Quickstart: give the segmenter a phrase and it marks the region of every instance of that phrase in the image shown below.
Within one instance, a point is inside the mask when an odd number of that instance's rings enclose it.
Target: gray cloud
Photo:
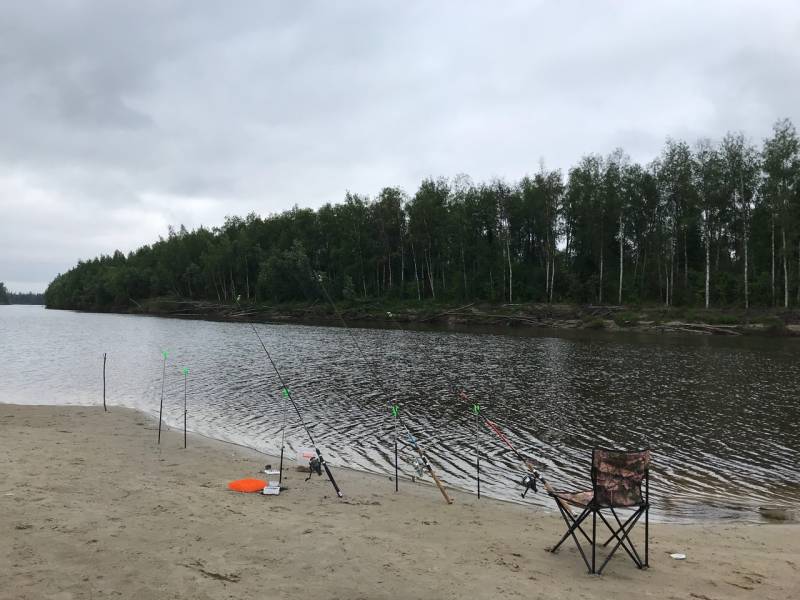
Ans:
[[[606,153],[621,145],[636,161],[654,158],[667,136],[694,139],[740,129],[757,140],[766,136],[777,117],[799,117],[800,6],[792,2],[536,2],[472,3],[383,2],[225,3],[193,1],[118,3],[88,1],[5,3],[0,9],[0,275],[14,289],[38,289],[80,259],[152,242],[170,224],[217,225],[226,214],[263,213],[338,201],[347,189],[374,194],[382,185],[400,185],[412,192],[423,176],[468,173],[477,181],[495,176],[516,179],[538,167],[539,160],[565,169],[586,152]]]

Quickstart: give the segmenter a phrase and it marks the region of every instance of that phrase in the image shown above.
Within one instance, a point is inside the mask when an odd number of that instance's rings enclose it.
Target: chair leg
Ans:
[[[630,549],[628,553],[634,561],[639,569],[643,568],[643,562],[636,549],[632,539],[629,536],[622,541],[622,546],[627,550],[629,545]],[[610,510],[617,523],[623,531],[627,530],[627,525],[636,514],[641,512],[641,507],[628,518],[625,525],[623,525],[619,517],[613,507]]]
[[[563,518],[568,527],[568,531],[554,547],[549,551],[554,554],[563,542],[570,536],[572,537],[586,566],[590,573],[594,573],[594,568],[590,563],[577,537],[574,532],[576,528],[581,531],[584,536],[588,538],[579,525],[589,516],[590,508],[586,507],[579,517],[573,519],[572,525],[568,518],[565,510],[557,502]]]
[[[550,553],[555,553],[564,541],[570,536],[571,530],[577,527],[579,528],[580,524],[588,515],[588,509],[586,509],[576,518],[566,512],[559,506],[562,518],[565,522],[568,529],[556,545],[550,549]]]
[[[585,511],[577,518],[571,513],[563,509],[560,503],[557,503],[563,518],[568,527],[568,531],[563,536],[559,542],[551,549],[551,552],[556,552],[558,548],[569,536],[569,529],[576,526],[587,542],[591,544],[592,542],[591,538],[584,532],[582,527],[580,527],[580,523],[584,520],[585,516],[588,516]]]
[[[644,512],[644,509],[639,509],[632,519],[630,525],[627,530],[622,530],[622,535],[617,542],[608,555],[598,571],[599,575],[603,570],[619,547],[629,535],[638,520]],[[642,568],[640,563],[637,563],[638,568]]]
[[[597,511],[593,509],[592,514],[592,574],[594,574],[594,558],[597,553],[597,543],[596,545],[597,538]]]
[[[639,569],[643,569],[644,564],[636,548],[633,540],[631,536],[631,533],[633,529],[633,525],[627,529],[627,533],[622,545],[624,547],[630,547],[629,557],[632,554],[631,558],[633,559]],[[612,508],[612,512],[618,524],[620,523],[620,519]],[[636,512],[641,515],[641,507]],[[638,520],[639,516],[634,518]]]
[[[644,479],[645,483],[645,495],[644,499],[645,509],[645,562],[644,560],[645,568],[649,568],[649,468],[645,470],[645,475]]]
[[[626,522],[625,525],[621,525],[619,529],[614,529],[602,513],[601,511],[599,514],[601,519],[606,526],[612,533],[611,538],[603,545],[606,546],[611,541],[615,539],[619,540],[620,538],[617,532],[624,530],[630,521],[635,516],[635,512]],[[623,542],[622,547],[637,566],[638,568],[642,568],[641,560],[636,552],[635,548],[631,540],[628,538],[628,542],[632,548],[629,549],[627,544]]]
[[[645,557],[644,564],[645,568],[649,568],[649,501],[645,506]]]
[[[615,539],[618,539],[615,533],[617,530],[613,529],[610,524],[606,523],[608,527],[612,534],[603,544],[604,548]],[[635,515],[637,513],[632,513],[623,526],[622,524],[621,527],[626,527],[630,521]]]

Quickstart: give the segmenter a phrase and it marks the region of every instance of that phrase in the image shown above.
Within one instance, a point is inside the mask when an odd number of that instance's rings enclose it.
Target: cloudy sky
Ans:
[[[256,2],[59,0],[51,2],[13,0],[0,4],[0,277],[13,291],[43,290],[51,279],[83,259],[120,249],[126,252],[166,234],[168,225],[215,226],[228,214],[267,213],[340,201],[346,190],[373,195],[384,185],[399,185],[411,193],[423,177],[467,173],[477,180],[500,177],[511,181],[537,169],[540,161],[565,170],[583,154],[623,147],[635,160],[650,161],[668,136],[694,140],[739,129],[758,143],[780,116],[800,122],[800,3],[795,1],[613,2],[345,2]]]

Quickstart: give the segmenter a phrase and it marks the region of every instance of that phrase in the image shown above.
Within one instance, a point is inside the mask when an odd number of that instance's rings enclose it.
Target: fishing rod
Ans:
[[[300,422],[313,446],[317,456],[311,459],[309,467],[310,471],[309,476],[306,481],[310,478],[314,471],[321,477],[323,468],[338,497],[342,498],[343,494],[338,486],[332,473],[303,418],[298,406],[292,397],[291,393],[280,371],[271,356],[253,323],[249,322],[250,326],[257,338],[280,382],[282,386],[282,392],[284,396],[293,406]],[[241,296],[239,295],[235,298],[238,306]],[[285,429],[285,419],[284,421],[284,431]]]
[[[283,419],[282,424],[282,429],[281,448],[279,466],[279,487],[281,486],[282,478],[283,464],[285,445],[286,417],[286,399],[289,393],[285,387],[282,391],[282,415]]]
[[[523,476],[520,482],[524,489],[521,496],[524,499],[527,493],[532,489],[535,493],[538,491],[536,481],[541,482],[546,492],[557,501],[560,506],[571,515],[575,516],[569,504],[564,500],[560,498],[550,484],[536,468],[534,464],[519,451],[503,433],[499,426],[488,418],[484,417],[485,424],[496,434],[499,439],[505,443],[525,466],[529,472]]]
[[[396,420],[395,425],[395,475],[396,491],[398,490],[397,475],[398,471],[397,446],[397,423],[405,430],[408,443],[417,454],[419,462],[414,465],[419,475],[427,471],[442,495],[447,504],[452,504],[453,500],[449,495],[446,489],[434,470],[425,451],[401,416],[398,403],[393,401],[391,407],[392,414]],[[349,335],[362,359],[366,364],[373,378],[385,396],[391,397],[386,389],[383,381],[378,375],[371,361],[367,358],[358,341],[331,297],[324,283],[322,273],[312,273],[333,309],[336,315]]]
[[[552,495],[556,493],[533,463],[516,448],[502,431],[499,425],[482,413],[480,403],[471,403],[471,410],[476,419],[476,423],[481,421],[511,450],[524,466],[526,471],[519,483],[524,487],[520,497],[525,498],[530,489],[537,493],[537,481],[541,482],[546,491]],[[451,391],[455,392],[460,399],[468,403],[471,402],[463,386],[455,384],[448,374],[447,368],[438,370],[443,374]],[[476,427],[475,451],[476,455],[476,468],[478,495],[480,499],[480,455],[477,436],[480,428]],[[386,314],[402,331],[407,332],[394,317],[390,311]],[[428,356],[434,363],[433,353],[428,352]],[[418,348],[423,347],[420,342]]]

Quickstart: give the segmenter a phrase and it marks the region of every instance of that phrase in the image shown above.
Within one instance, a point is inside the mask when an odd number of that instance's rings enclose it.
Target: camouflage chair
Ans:
[[[597,448],[593,450],[591,474],[592,490],[567,493],[555,491],[548,492],[555,501],[569,530],[550,551],[555,553],[568,537],[572,537],[590,573],[600,574],[618,549],[622,547],[640,570],[648,566],[649,508],[649,469],[651,456],[650,449],[632,452]],[[597,519],[598,515],[612,535],[601,545],[608,546],[612,541],[617,540],[599,569],[595,570]],[[643,515],[645,524],[644,541],[644,561],[640,556],[630,537],[631,531]],[[591,563],[575,533],[579,532],[591,547]],[[584,530],[582,524],[591,514],[592,520],[591,538]],[[619,508],[633,511],[624,522],[620,519]],[[576,507],[582,511],[576,516],[570,506]],[[614,521],[609,520],[603,510],[608,510]]]

